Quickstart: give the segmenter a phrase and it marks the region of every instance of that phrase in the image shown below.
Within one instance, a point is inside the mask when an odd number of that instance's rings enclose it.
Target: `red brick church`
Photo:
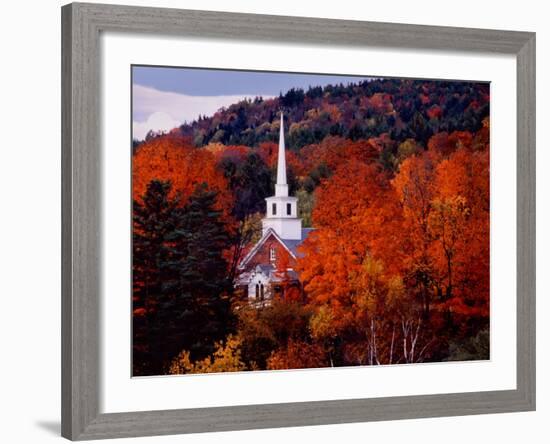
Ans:
[[[268,303],[277,293],[284,297],[285,288],[295,287],[300,288],[299,278],[293,267],[299,255],[297,249],[313,228],[302,228],[302,220],[298,218],[297,207],[297,197],[289,196],[286,175],[285,147],[283,117],[281,112],[280,131],[277,170],[277,179],[274,196],[266,198],[266,215],[262,220],[262,237],[243,259],[238,266],[239,272],[236,285],[245,289],[249,302],[254,303]]]

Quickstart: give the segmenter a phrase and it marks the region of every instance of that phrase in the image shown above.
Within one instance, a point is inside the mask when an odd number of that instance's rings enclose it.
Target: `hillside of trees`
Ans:
[[[191,138],[193,144],[198,147],[214,143],[257,147],[263,142],[278,141],[277,118],[279,110],[283,109],[290,124],[287,140],[287,147],[296,151],[305,145],[321,142],[327,135],[338,136],[352,140],[366,139],[386,134],[396,143],[412,139],[425,146],[432,135],[441,132],[466,131],[474,132],[480,129],[482,118],[489,116],[489,85],[484,83],[380,79],[345,85],[341,84],[310,88],[305,91],[301,89],[291,89],[277,98],[264,100],[260,97],[250,100],[244,100],[219,111],[210,117],[201,117],[196,121],[182,126],[174,132]]]
[[[353,85],[291,90],[277,99],[241,102],[164,135],[151,135],[133,148],[133,375],[410,363],[489,358],[489,88],[487,84],[401,80],[376,80]],[[297,196],[304,225],[316,228],[304,244],[297,266],[303,285],[303,294],[275,300],[271,305],[260,309],[247,306],[233,286],[237,264],[259,235],[261,218],[265,210],[265,198],[273,193],[279,128],[277,113],[281,106],[285,111],[289,192]]]

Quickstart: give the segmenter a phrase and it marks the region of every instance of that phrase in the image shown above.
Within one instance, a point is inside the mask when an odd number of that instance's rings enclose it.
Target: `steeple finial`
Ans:
[[[277,181],[275,187],[275,195],[284,197],[288,196],[288,188],[286,176],[285,144],[284,135],[284,124],[283,113],[281,110],[280,120],[280,124],[279,147],[278,152],[277,175]]]

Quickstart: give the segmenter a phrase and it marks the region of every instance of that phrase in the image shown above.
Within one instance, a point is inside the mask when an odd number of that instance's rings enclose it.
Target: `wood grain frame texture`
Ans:
[[[278,16],[74,3],[62,7],[62,436],[75,440],[252,429],[505,412],[529,411],[535,409],[535,59],[535,33]],[[517,56],[517,389],[513,390],[259,405],[116,413],[100,413],[99,408],[100,263],[101,241],[100,212],[101,165],[100,152],[100,33],[105,31],[162,34],[262,41],[274,41],[335,46],[368,46],[508,54]]]

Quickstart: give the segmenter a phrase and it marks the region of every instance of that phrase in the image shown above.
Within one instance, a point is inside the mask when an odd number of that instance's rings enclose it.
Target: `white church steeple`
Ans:
[[[288,188],[286,176],[285,142],[284,135],[284,125],[283,114],[281,111],[280,124],[280,128],[279,143],[278,152],[277,175],[277,182],[275,186],[275,196],[286,197],[288,196]]]
[[[297,216],[297,198],[288,195],[288,187],[286,175],[285,143],[284,136],[284,124],[283,113],[281,112],[280,130],[277,169],[277,181],[275,187],[275,195],[266,199],[267,206],[266,211],[266,217],[262,220],[263,234],[265,235],[269,229],[274,230],[281,239],[292,240],[302,240],[302,225],[301,220]]]

